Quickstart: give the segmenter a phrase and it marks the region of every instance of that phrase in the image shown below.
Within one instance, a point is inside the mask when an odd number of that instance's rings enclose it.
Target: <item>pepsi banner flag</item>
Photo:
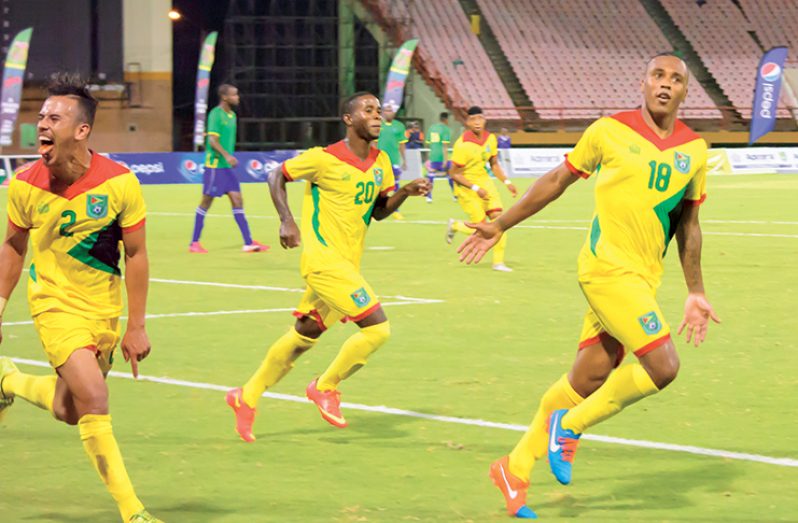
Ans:
[[[776,47],[767,51],[762,58],[757,69],[755,93],[749,135],[749,146],[774,129],[776,124],[777,110],[782,81],[784,64],[787,56],[787,47]]]
[[[204,171],[204,154],[199,152],[177,152],[173,153],[112,153],[106,154],[109,158],[127,167],[135,174],[142,184],[169,184],[202,183]],[[299,151],[293,150],[276,150],[267,152],[243,152],[234,154],[240,163],[233,169],[240,183],[255,182],[265,182],[269,174],[283,162],[297,155]]]
[[[403,43],[397,52],[392,62],[387,80],[382,103],[383,108],[391,107],[396,113],[402,105],[405,83],[410,70],[412,58],[416,47],[418,43],[418,39],[412,39]]]
[[[33,28],[27,28],[16,35],[9,48],[4,67],[2,82],[0,89],[0,147],[11,145],[14,126],[19,112],[23,81],[27,64],[28,52]]]
[[[215,49],[218,33],[215,31],[208,34],[202,45],[197,73],[197,82],[195,100],[195,114],[194,137],[193,143],[197,147],[204,145],[205,133],[205,123],[207,111],[207,105],[210,80],[210,75],[215,58]]]

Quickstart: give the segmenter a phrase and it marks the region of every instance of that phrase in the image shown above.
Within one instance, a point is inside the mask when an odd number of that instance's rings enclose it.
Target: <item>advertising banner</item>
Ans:
[[[218,33],[215,31],[208,34],[202,45],[197,73],[197,80],[195,100],[195,111],[194,134],[193,142],[196,147],[200,147],[204,144],[205,136],[205,127],[207,111],[208,94],[210,81],[210,75],[213,65],[215,57],[215,49]]]
[[[27,62],[30,41],[33,29],[27,28],[17,34],[11,44],[4,65],[2,81],[0,85],[0,147],[11,145],[14,127],[19,111],[23,83]]]
[[[777,110],[783,75],[783,69],[787,54],[787,47],[776,47],[767,51],[763,56],[757,69],[755,91],[749,135],[749,145],[753,144],[760,138],[774,129],[776,124]]]
[[[390,68],[383,97],[382,104],[383,108],[392,107],[394,111],[398,111],[402,104],[405,84],[410,70],[412,58],[416,47],[418,43],[418,39],[412,39],[403,43],[395,55]]]

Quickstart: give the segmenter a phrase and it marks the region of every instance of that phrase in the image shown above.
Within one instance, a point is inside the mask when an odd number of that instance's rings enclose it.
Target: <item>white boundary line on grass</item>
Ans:
[[[215,287],[273,291],[296,293],[301,293],[305,292],[305,288],[292,288],[268,286],[227,283],[217,282],[180,280],[156,278],[150,278],[149,282],[184,285],[209,286]],[[444,303],[444,300],[428,298],[417,298],[399,295],[391,296],[381,295],[380,298],[388,298],[401,300],[405,302],[421,304]],[[400,303],[392,303],[393,306]]]
[[[605,443],[693,454],[698,455],[755,462],[778,466],[798,467],[798,459],[781,458],[698,447],[589,434],[584,434],[583,439]],[[343,402],[341,406],[353,410],[416,418],[448,423],[522,432],[527,430],[527,426],[494,422],[483,420],[436,415],[396,408]],[[162,384],[224,392],[233,387],[207,383],[140,375],[138,380]],[[294,395],[265,392],[263,397],[284,401],[303,403],[311,403],[306,398]],[[49,362],[19,358],[10,358],[16,363],[40,367],[49,368]],[[114,371],[108,374],[114,378],[134,379],[131,374]]]
[[[281,312],[292,312],[296,310],[295,306],[287,308],[255,309],[191,312],[154,314],[147,314],[145,319],[152,319],[182,317],[196,317],[225,315],[248,314],[274,313]],[[440,300],[429,300],[427,301],[409,301],[387,302],[381,302],[381,306],[389,306],[412,305],[443,302]],[[27,320],[25,321],[6,322],[2,323],[3,327],[11,326],[32,325],[33,321]],[[127,319],[126,315],[121,317],[121,319]]]
[[[701,231],[706,235],[749,237],[791,238],[798,239],[798,234],[760,233],[732,232],[708,231]],[[784,221],[761,221],[753,220],[749,221],[737,220],[702,220],[703,223],[726,224],[784,225],[798,225],[798,222]],[[514,229],[566,230],[588,231],[588,227],[584,226],[532,225],[516,225]],[[431,220],[403,220],[390,222],[394,224],[431,225],[447,225],[447,221]],[[533,220],[534,223],[587,223],[587,220]],[[194,214],[188,213],[150,212],[148,214],[159,216],[194,216]],[[252,215],[247,218],[260,219],[275,219],[277,217]],[[227,217],[227,215],[209,214],[205,217]]]

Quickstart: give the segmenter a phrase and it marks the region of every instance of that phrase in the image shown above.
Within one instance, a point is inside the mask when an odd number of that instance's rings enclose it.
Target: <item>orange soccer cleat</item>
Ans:
[[[505,499],[506,507],[508,513],[516,518],[529,519],[536,519],[537,515],[526,505],[527,490],[529,486],[529,482],[521,479],[512,474],[509,470],[509,456],[504,456],[491,464],[490,469],[489,476],[502,493]]]
[[[306,389],[306,395],[308,399],[315,403],[324,419],[335,427],[344,428],[348,425],[340,410],[340,392],[336,390],[324,391],[320,391],[317,387],[317,378],[309,384]]]
[[[250,443],[255,441],[255,437],[252,430],[256,413],[256,409],[251,407],[246,404],[242,397],[242,388],[236,388],[227,392],[226,397],[227,404],[233,409],[236,419],[236,425],[235,430],[244,441]]]

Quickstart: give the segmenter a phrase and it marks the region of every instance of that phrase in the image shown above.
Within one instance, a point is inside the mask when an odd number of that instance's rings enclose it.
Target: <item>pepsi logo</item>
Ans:
[[[777,64],[772,62],[768,62],[763,65],[760,70],[760,74],[763,80],[769,82],[773,82],[777,81],[780,77],[782,72],[781,67]]]
[[[264,164],[260,161],[256,159],[252,159],[247,162],[246,170],[249,175],[255,178],[261,177],[265,172]]]
[[[194,161],[190,159],[187,159],[183,161],[182,167],[187,171],[192,174],[193,174],[197,173],[199,168],[198,164]]]

